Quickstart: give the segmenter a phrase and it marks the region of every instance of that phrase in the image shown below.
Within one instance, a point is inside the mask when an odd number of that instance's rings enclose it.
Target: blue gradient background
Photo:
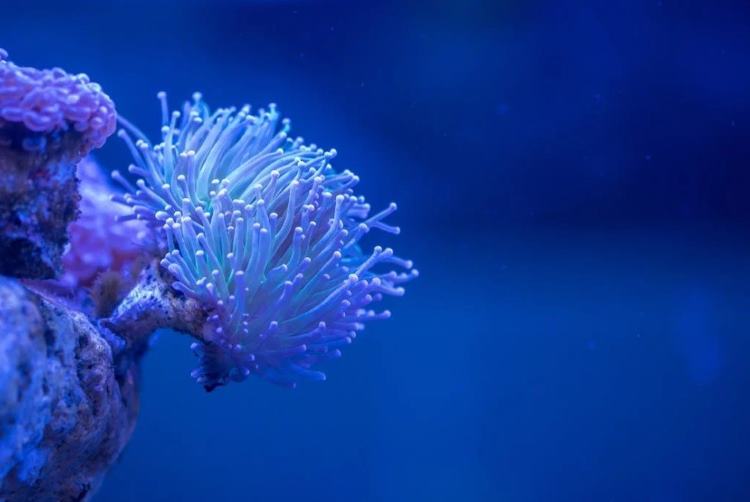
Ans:
[[[649,501],[750,500],[748,286],[750,274],[750,8],[746,2],[648,1],[572,2],[434,1],[425,3],[329,1],[42,2],[0,0],[0,43],[17,63],[88,72],[114,98],[121,113],[153,134],[160,120],[155,92],[166,89],[175,103],[199,89],[214,106],[275,101],[306,139],[340,151],[335,163],[362,176],[361,190],[377,207],[396,199],[401,209],[394,219],[405,231],[389,243],[416,262],[422,274],[401,301],[391,302],[394,319],[370,327],[328,371],[329,381],[287,391],[256,380],[206,394],[187,375],[195,363],[184,337],[164,333],[144,362],[141,416],[134,437],[94,500],[103,501],[537,501]],[[122,168],[128,161],[125,148],[113,139],[98,155],[105,166]]]

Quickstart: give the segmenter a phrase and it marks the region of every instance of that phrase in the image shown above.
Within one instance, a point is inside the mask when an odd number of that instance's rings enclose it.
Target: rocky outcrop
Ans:
[[[138,366],[133,362],[142,350],[136,349],[114,358],[109,344],[85,316],[25,288],[14,279],[0,278],[0,384],[0,500],[70,501],[87,499],[96,489],[107,470],[120,453],[133,431],[138,411]]]

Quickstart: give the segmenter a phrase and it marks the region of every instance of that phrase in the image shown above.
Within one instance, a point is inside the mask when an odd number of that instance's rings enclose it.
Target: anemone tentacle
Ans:
[[[252,115],[250,107],[224,108],[211,112],[199,93],[179,111],[169,112],[165,93],[159,93],[162,111],[161,143],[152,144],[139,130],[123,120],[125,128],[119,132],[135,159],[128,171],[138,179],[135,187],[116,171],[112,175],[128,192],[120,201],[133,209],[131,217],[146,221],[162,236],[166,250],[160,264],[173,276],[172,288],[199,301],[211,314],[193,349],[202,363],[192,374],[207,389],[254,374],[280,384],[293,385],[299,379],[324,380],[325,374],[312,369],[315,363],[340,356],[339,348],[351,342],[367,321],[389,318],[390,311],[376,312],[368,307],[387,295],[402,296],[404,284],[418,275],[411,262],[395,256],[392,249],[375,246],[371,254],[362,253],[359,241],[373,228],[398,235],[400,229],[382,221],[397,209],[395,204],[370,217],[370,205],[352,189],[360,179],[350,171],[336,172],[330,162],[337,153],[289,136],[290,121],[281,119],[274,103]],[[406,272],[378,271],[384,265],[394,265]]]

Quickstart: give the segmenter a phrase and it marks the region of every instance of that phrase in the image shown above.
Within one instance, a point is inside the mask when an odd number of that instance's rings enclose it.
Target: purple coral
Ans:
[[[0,174],[0,255],[0,274],[38,278],[51,278],[59,274],[61,254],[68,240],[66,227],[77,215],[79,197],[75,175],[75,164],[93,148],[102,145],[115,128],[116,117],[113,103],[97,84],[93,83],[84,74],[70,75],[60,69],[42,70],[18,66],[6,60],[8,54],[0,49]]]
[[[134,143],[126,132],[121,132],[137,162],[128,169],[139,178],[134,187],[117,172],[112,175],[131,192],[119,200],[132,208],[134,217],[147,221],[158,230],[168,249],[160,264],[173,276],[172,288],[201,304],[209,314],[201,333],[192,333],[202,341],[192,346],[202,362],[192,375],[209,390],[230,380],[243,380],[252,373],[277,383],[293,386],[299,377],[322,381],[326,376],[313,368],[318,362],[340,356],[339,347],[350,343],[366,321],[389,318],[389,311],[375,312],[368,307],[388,295],[401,296],[405,290],[399,285],[417,276],[410,261],[396,257],[390,248],[375,247],[370,255],[362,253],[359,240],[373,228],[396,234],[400,230],[382,221],[397,208],[395,204],[370,217],[370,205],[352,190],[360,179],[348,170],[337,174],[329,162],[336,154],[288,137],[289,120],[280,120],[274,105],[253,115],[249,107],[221,109],[211,113],[199,94],[179,112],[169,114],[165,94],[159,94],[162,105],[162,141],[154,146],[135,128],[125,123],[138,138]],[[409,272],[376,271],[383,264],[392,264]]]
[[[81,195],[80,215],[68,228],[70,246],[62,258],[63,264],[63,274],[59,281],[67,288],[90,287],[98,275],[105,271],[112,271],[130,278],[137,272],[138,264],[146,249],[151,244],[151,231],[142,221],[118,221],[118,217],[127,214],[128,210],[121,205],[112,202],[111,198],[115,193],[109,186],[97,163],[90,156],[83,159],[78,165],[79,191]]]
[[[20,67],[6,60],[8,54],[0,48],[0,128],[16,125],[21,125],[33,134],[24,135],[24,146],[28,149],[44,149],[50,139],[60,139],[60,134],[69,132],[77,138],[77,153],[80,158],[94,148],[100,147],[116,128],[116,117],[113,103],[97,83],[91,82],[86,74],[71,75],[59,68],[41,70],[29,67]]]

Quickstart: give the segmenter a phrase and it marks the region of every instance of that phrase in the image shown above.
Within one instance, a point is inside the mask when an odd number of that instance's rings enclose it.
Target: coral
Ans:
[[[76,147],[73,151],[78,158],[83,157],[93,148],[100,147],[114,131],[116,124],[114,104],[97,83],[91,82],[86,74],[71,75],[59,68],[41,70],[29,67],[20,67],[6,60],[8,54],[0,48],[0,128],[9,128],[15,126],[25,129],[17,138],[24,149],[41,151],[49,149],[52,143],[58,142],[68,135]]]
[[[118,193],[108,185],[108,180],[92,157],[87,155],[78,165],[79,191],[81,196],[79,217],[68,226],[70,245],[62,258],[63,266],[63,273],[59,280],[63,286],[71,289],[82,288],[90,288],[101,273],[109,271],[116,274],[126,280],[135,280],[142,265],[142,258],[152,244],[153,239],[149,228],[141,221],[118,221],[118,217],[127,214],[128,210],[121,205],[111,201],[112,196]]]
[[[63,250],[68,241],[67,226],[77,216],[79,198],[76,165],[92,148],[100,146],[115,128],[115,111],[111,100],[83,75],[71,76],[60,70],[40,70],[19,67],[5,60],[8,55],[0,49],[0,275],[0,452],[0,501],[39,500],[88,500],[132,434],[138,409],[138,361],[146,347],[146,340],[132,340],[127,351],[117,344],[118,339],[80,312],[47,295],[49,281],[30,281],[59,275]],[[93,212],[105,210],[103,205],[92,203],[92,193],[86,193],[84,220],[73,225],[77,251],[101,245],[100,252],[113,249],[113,243],[104,246],[92,236],[81,236],[95,231]],[[86,260],[68,253],[68,270],[77,286],[84,286],[91,268]],[[127,250],[115,252],[107,264],[115,268],[129,255]],[[105,213],[102,225],[114,221],[114,213]],[[23,279],[23,283],[2,275],[9,275]],[[109,239],[118,234],[107,228]],[[88,164],[84,163],[82,174],[86,177]],[[103,183],[91,190],[102,190]]]
[[[116,118],[114,106],[108,96],[84,75],[71,76],[58,68],[48,70],[20,67],[6,60],[8,54],[0,49],[0,253],[0,273],[17,277],[52,278],[60,272],[62,252],[68,241],[66,227],[77,215],[79,198],[74,165],[93,148],[101,145],[114,130]]]
[[[339,348],[351,342],[366,321],[389,318],[389,311],[375,312],[367,307],[387,295],[401,296],[404,291],[400,284],[417,276],[417,272],[376,271],[379,264],[391,264],[410,271],[412,262],[396,257],[390,248],[375,247],[369,255],[362,252],[359,241],[373,228],[397,234],[400,230],[382,221],[397,208],[395,204],[370,217],[370,205],[352,190],[359,178],[349,171],[335,172],[330,163],[336,154],[288,137],[289,120],[280,120],[275,105],[251,115],[249,107],[221,109],[211,113],[199,94],[179,112],[169,113],[165,95],[160,93],[162,112],[162,141],[154,145],[136,128],[124,121],[127,129],[137,137],[135,143],[127,132],[121,132],[136,161],[128,170],[138,178],[135,187],[118,172],[112,174],[130,193],[116,199],[133,209],[131,218],[141,219],[157,230],[166,250],[160,264],[171,277],[171,288],[197,303],[206,313],[204,322],[189,332],[200,341],[192,345],[202,364],[192,375],[208,389],[255,374],[277,383],[293,386],[300,377],[321,381],[326,375],[313,368],[318,362],[340,356]],[[132,315],[139,310],[121,308],[110,321],[112,326],[118,326],[117,315]],[[135,289],[129,305],[134,306],[136,298],[152,298]]]

